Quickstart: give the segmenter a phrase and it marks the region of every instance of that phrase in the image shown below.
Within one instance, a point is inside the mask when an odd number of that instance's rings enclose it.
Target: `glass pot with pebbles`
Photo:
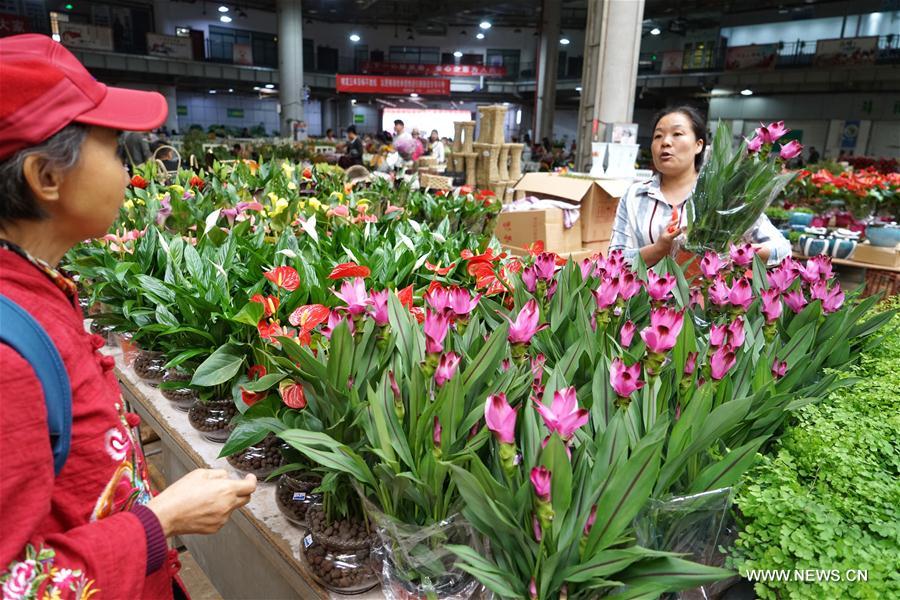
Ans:
[[[188,412],[189,423],[209,441],[217,443],[224,443],[228,438],[234,426],[231,422],[238,412],[233,400],[227,394],[223,394],[216,399],[207,399],[202,396],[195,401]]]
[[[351,516],[342,518],[328,519],[323,505],[315,505],[307,511],[307,518],[310,532],[303,538],[302,549],[304,559],[310,572],[319,583],[329,590],[344,594],[352,594],[361,593],[373,588],[378,582],[377,574],[380,568],[371,550],[376,538],[368,523],[362,518]]]
[[[276,504],[281,512],[289,522],[303,528],[307,527],[307,515],[312,506],[321,505],[322,495],[314,491],[321,485],[321,477],[311,472],[299,470],[282,474],[278,479],[276,490]]]
[[[180,370],[180,369],[171,368],[166,370],[159,388],[162,395],[173,404],[174,408],[187,413],[199,397],[196,390],[189,386],[191,375]]]
[[[271,432],[259,442],[253,444],[236,453],[230,454],[226,457],[227,462],[236,469],[246,473],[252,473],[260,479],[267,478],[278,468],[282,465],[283,460],[281,450],[284,443]]]
[[[136,374],[146,383],[156,388],[162,381],[166,373],[166,363],[168,362],[163,352],[145,350],[141,350],[136,356],[132,366]]]

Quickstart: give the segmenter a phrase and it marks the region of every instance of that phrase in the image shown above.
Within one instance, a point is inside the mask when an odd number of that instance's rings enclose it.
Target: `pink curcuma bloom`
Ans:
[[[531,370],[534,382],[539,383],[542,381],[544,366],[546,359],[545,355],[542,353],[539,354],[531,358],[530,364],[531,366]]]
[[[710,328],[710,345],[713,347],[719,347],[724,345],[727,343],[728,335],[728,326],[726,325],[712,324]]]
[[[506,444],[515,444],[516,411],[508,403],[505,393],[500,393],[488,396],[485,406],[485,420],[487,427],[495,436],[499,442]]]
[[[442,427],[439,421],[439,417],[435,415],[433,419],[433,443],[435,447],[440,447],[441,443],[442,431]]]
[[[530,480],[533,486],[536,495],[541,502],[550,502],[551,498],[551,494],[552,472],[543,466],[533,467],[530,474]]]
[[[625,301],[627,301],[639,293],[642,287],[641,282],[633,272],[628,271],[623,273],[619,277],[619,296]]]
[[[753,300],[753,291],[749,279],[742,277],[734,282],[729,293],[729,301],[733,306],[742,308],[746,312]]]
[[[510,323],[508,338],[508,342],[515,344],[528,344],[536,333],[548,327],[548,324],[538,325],[540,316],[537,303],[534,299],[530,299],[520,311],[514,321],[504,314],[501,315]]]
[[[766,290],[762,290],[760,294],[762,305],[762,311],[765,316],[767,323],[771,323],[777,320],[782,315],[783,309],[778,286]]]
[[[355,331],[355,325],[352,319],[348,318],[346,314],[339,309],[335,309],[330,312],[328,316],[328,320],[325,328],[322,329],[322,333],[326,338],[330,338],[335,328],[342,322],[347,322],[349,330],[352,335]]]
[[[784,377],[787,372],[788,364],[784,361],[780,361],[776,358],[773,363],[771,370],[773,376],[777,379]]]
[[[737,246],[730,244],[729,256],[734,264],[740,266],[746,266],[750,265],[755,254],[755,250],[751,244],[744,244]]]
[[[807,302],[801,290],[794,290],[783,295],[783,300],[794,313],[800,313],[807,304]]]
[[[716,253],[707,251],[704,255],[700,262],[700,269],[703,275],[708,279],[714,279],[725,265],[724,264]]]
[[[614,305],[619,293],[619,282],[618,278],[614,278],[604,277],[601,281],[600,286],[592,292],[596,302],[598,310],[605,310]]]
[[[810,296],[811,300],[822,300],[823,311],[827,314],[837,311],[843,304],[845,297],[839,282],[836,281],[830,290],[826,280],[820,280],[810,286]]]
[[[696,352],[692,352],[687,355],[684,370],[684,375],[688,376],[692,375],[695,370],[698,353]]]
[[[537,270],[533,265],[522,270],[521,277],[524,284],[529,293],[533,293],[536,291],[537,283]]]
[[[575,387],[569,387],[554,393],[552,405],[549,407],[536,400],[535,405],[536,409],[543,419],[545,424],[552,434],[554,432],[558,433],[563,441],[569,442],[577,429],[584,425],[589,420],[589,410],[578,408]]]
[[[723,306],[727,304],[729,300],[730,289],[720,273],[710,287],[708,292],[710,300],[712,303],[718,306]]]
[[[388,325],[389,321],[388,303],[389,291],[384,289],[383,291],[370,293],[370,297],[372,310],[372,316],[376,324],[381,327]]]
[[[636,326],[631,320],[627,320],[623,325],[620,331],[620,342],[623,347],[626,348],[630,347],[633,339],[634,334],[636,331]]]
[[[780,158],[784,160],[790,160],[797,157],[802,153],[803,147],[798,140],[793,140],[783,146],[782,144],[779,154]]]
[[[581,270],[582,279],[585,280],[593,276],[596,268],[597,264],[596,260],[591,258],[584,258],[579,264],[580,272]]]
[[[830,258],[825,256],[817,256],[807,260],[805,265],[796,264],[796,270],[806,283],[811,284],[832,278],[833,272],[833,268]]]
[[[434,375],[434,379],[435,383],[438,387],[442,387],[446,383],[454,376],[460,363],[461,357],[453,352],[449,352],[442,355]]]
[[[429,304],[434,311],[441,313],[445,311],[449,306],[450,299],[449,292],[446,288],[438,286],[429,290],[424,296],[425,301]]]
[[[533,516],[532,522],[535,541],[541,542],[542,538],[542,530],[540,522],[536,515]]]
[[[717,348],[710,358],[711,375],[714,380],[721,380],[736,363],[736,355],[734,350],[728,344]]]
[[[336,296],[346,303],[346,310],[352,315],[364,314],[372,302],[366,290],[365,283],[362,278],[357,277],[351,280],[344,281],[339,292],[334,292]]]
[[[642,388],[646,383],[640,380],[641,367],[641,363],[636,363],[630,366],[626,366],[622,360],[617,358],[612,361],[610,369],[610,384],[620,398],[628,398],[635,391]]]
[[[583,529],[583,535],[588,536],[596,520],[597,505],[593,505],[590,512],[586,523]]]
[[[674,347],[683,325],[684,313],[667,308],[652,310],[651,315],[651,325],[640,332],[641,337],[647,345],[649,351],[659,354],[664,353]]]
[[[728,327],[729,340],[728,345],[736,350],[742,346],[745,340],[745,334],[743,318],[739,317],[730,323]]]
[[[761,124],[761,127],[756,129],[757,136],[761,138],[763,143],[773,143],[785,135],[790,131],[785,125],[784,121],[779,121],[764,125]]]
[[[458,317],[467,317],[477,306],[482,296],[480,293],[473,297],[471,293],[466,289],[455,286],[449,290],[447,307]]]
[[[798,276],[792,265],[783,263],[768,273],[768,280],[771,286],[779,292],[783,293],[789,289]]]
[[[540,254],[535,258],[534,265],[537,277],[546,281],[550,281],[554,277],[556,270],[556,255],[551,253],[544,252]]]
[[[443,352],[443,343],[449,330],[450,321],[449,316],[442,312],[438,312],[427,310],[424,324],[424,330],[426,341],[426,352],[430,354],[438,354]]]
[[[759,135],[755,135],[753,139],[747,140],[747,147],[749,152],[754,153],[759,152],[763,144],[763,139]]]
[[[647,291],[651,298],[656,301],[664,301],[673,290],[676,284],[676,280],[674,276],[669,274],[658,275],[650,269],[647,273]]]
[[[156,222],[158,226],[162,227],[166,220],[172,213],[171,203],[169,194],[167,193],[161,198],[160,205],[156,218]]]
[[[536,582],[533,576],[530,580],[528,588],[529,590],[529,600],[538,600],[538,595]]]

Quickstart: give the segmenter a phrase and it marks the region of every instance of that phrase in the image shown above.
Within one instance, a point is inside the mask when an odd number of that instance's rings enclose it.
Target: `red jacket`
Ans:
[[[71,449],[62,471],[55,478],[43,395],[38,381],[27,362],[8,346],[0,344],[0,552],[0,585],[3,599],[21,598],[172,599],[172,585],[178,558],[169,555],[158,519],[144,505],[152,497],[144,459],[133,428],[140,419],[126,413],[113,369],[115,360],[98,352],[104,340],[84,332],[82,315],[74,295],[62,291],[71,285],[16,252],[0,246],[0,292],[28,311],[50,335],[64,362],[72,388],[72,426]]]

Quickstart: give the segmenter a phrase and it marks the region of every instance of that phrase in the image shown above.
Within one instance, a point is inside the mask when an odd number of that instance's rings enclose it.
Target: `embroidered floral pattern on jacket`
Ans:
[[[55,553],[53,549],[42,547],[38,550],[28,544],[25,553],[25,559],[9,565],[8,572],[0,577],[2,586],[3,600],[54,600],[66,598],[73,598],[77,600],[87,600],[99,592],[94,586],[94,581],[87,579],[81,571],[54,566]]]

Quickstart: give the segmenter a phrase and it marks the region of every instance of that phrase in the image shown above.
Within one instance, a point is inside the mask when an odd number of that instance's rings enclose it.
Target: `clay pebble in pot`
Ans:
[[[143,381],[155,388],[162,381],[166,371],[165,366],[167,361],[164,354],[160,352],[146,351],[141,351],[135,358],[133,366],[135,372]]]
[[[269,476],[276,468],[280,467],[283,461],[281,451],[282,443],[273,433],[269,433],[263,440],[225,458],[231,466],[246,473],[252,473],[259,479],[263,479]]]
[[[104,339],[108,345],[110,343],[114,334],[114,327],[111,325],[102,325],[98,320],[92,320],[90,326],[91,333],[99,335],[104,338]]]
[[[225,443],[233,428],[231,421],[238,412],[232,400],[226,400],[214,400],[206,402],[199,400],[195,402],[188,412],[189,423],[208,440],[217,443]]]
[[[314,474],[294,472],[284,474],[279,478],[276,490],[276,503],[284,516],[293,524],[303,527],[307,527],[307,513],[313,506],[321,504],[321,494],[312,492],[321,484],[321,478]]]
[[[315,506],[306,513],[311,532],[303,540],[303,554],[312,575],[326,588],[344,594],[362,593],[377,585],[377,573],[379,566],[370,551],[375,539],[362,520],[352,519],[343,519],[327,523],[322,506]]]
[[[172,389],[165,387],[160,387],[160,391],[163,396],[173,404],[174,408],[184,412],[188,412],[193,404],[198,400],[197,392],[187,385],[191,378],[189,374],[183,373],[173,369],[168,369],[162,379],[163,383],[178,382],[184,382],[186,386]]]

